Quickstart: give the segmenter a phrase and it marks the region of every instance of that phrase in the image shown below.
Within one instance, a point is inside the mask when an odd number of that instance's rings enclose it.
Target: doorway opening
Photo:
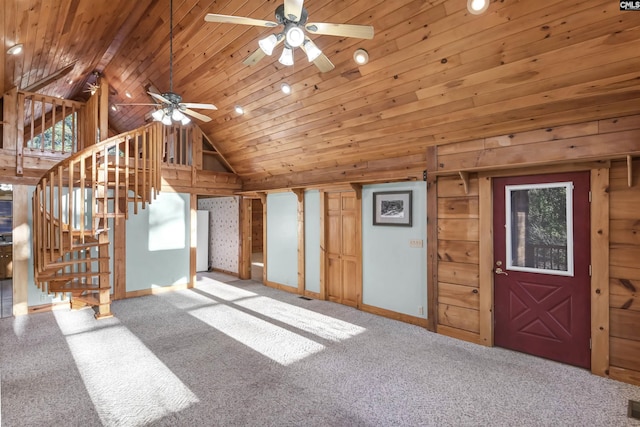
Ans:
[[[251,202],[251,280],[263,282],[264,262],[263,221],[263,205],[261,199],[252,199]]]
[[[0,318],[13,316],[13,261],[12,223],[13,217],[13,190],[11,185],[5,184],[0,184]]]

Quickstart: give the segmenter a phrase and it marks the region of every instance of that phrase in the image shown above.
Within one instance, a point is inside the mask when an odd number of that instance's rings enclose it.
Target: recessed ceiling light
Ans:
[[[125,94],[126,97],[128,98],[132,98],[132,96],[130,92],[126,91]]]
[[[114,112],[118,110],[117,106],[115,105],[111,105],[112,112],[113,110]]]
[[[23,50],[23,44],[16,44],[7,50],[7,54],[12,55],[16,55],[20,54]]]
[[[364,49],[360,48],[355,51],[353,56],[354,60],[357,64],[362,65],[367,64],[369,60],[369,57],[368,52]]]
[[[281,90],[284,94],[288,95],[290,94],[292,90],[290,85],[286,83],[282,83],[281,86]]]
[[[490,0],[468,0],[467,5],[468,11],[473,14],[478,15],[483,13],[487,10],[489,6]]]
[[[244,110],[240,105],[236,105],[234,108],[235,112],[240,115],[242,115],[244,114]]]

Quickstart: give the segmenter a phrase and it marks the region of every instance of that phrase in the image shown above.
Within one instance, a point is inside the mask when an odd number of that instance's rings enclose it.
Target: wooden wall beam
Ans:
[[[567,159],[575,161],[592,161],[619,158],[624,158],[629,154],[640,155],[640,129],[547,141],[537,142],[528,149],[520,145],[490,148],[486,147],[482,150],[448,154],[438,156],[438,173],[457,173],[457,171],[473,171],[490,170],[549,164],[566,163]]]

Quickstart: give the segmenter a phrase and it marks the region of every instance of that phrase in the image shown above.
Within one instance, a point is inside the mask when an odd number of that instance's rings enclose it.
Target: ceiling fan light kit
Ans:
[[[305,30],[311,34],[372,39],[374,35],[373,26],[346,24],[322,23],[307,23],[308,12],[303,6],[304,0],[284,0],[284,3],[278,6],[275,11],[275,22],[250,18],[210,13],[205,16],[204,21],[209,22],[257,26],[273,28],[283,24],[284,30],[278,34],[273,34],[258,41],[259,48],[248,57],[243,63],[247,65],[254,65],[266,55],[271,55],[277,45],[284,41],[284,47],[279,59],[279,63],[291,67],[294,63],[294,49],[300,47],[307,56],[308,60],[313,63],[321,72],[331,71],[335,67],[327,57],[305,34]]]
[[[490,0],[468,0],[467,3],[467,8],[469,12],[475,15],[479,15],[483,13],[487,10],[489,6]]]
[[[286,66],[292,66],[294,63],[293,54],[293,50],[290,48],[285,46],[279,59],[280,63]]]

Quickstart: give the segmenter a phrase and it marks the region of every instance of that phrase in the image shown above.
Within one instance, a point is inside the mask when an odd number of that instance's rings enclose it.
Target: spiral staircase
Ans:
[[[34,191],[33,206],[34,281],[43,292],[71,297],[71,307],[91,306],[95,308],[97,318],[110,317],[111,287],[109,225],[113,221],[126,221],[131,210],[135,214],[156,196],[160,189],[163,133],[161,123],[154,122],[142,128],[113,137],[91,146],[70,156],[52,168],[41,178]]]

